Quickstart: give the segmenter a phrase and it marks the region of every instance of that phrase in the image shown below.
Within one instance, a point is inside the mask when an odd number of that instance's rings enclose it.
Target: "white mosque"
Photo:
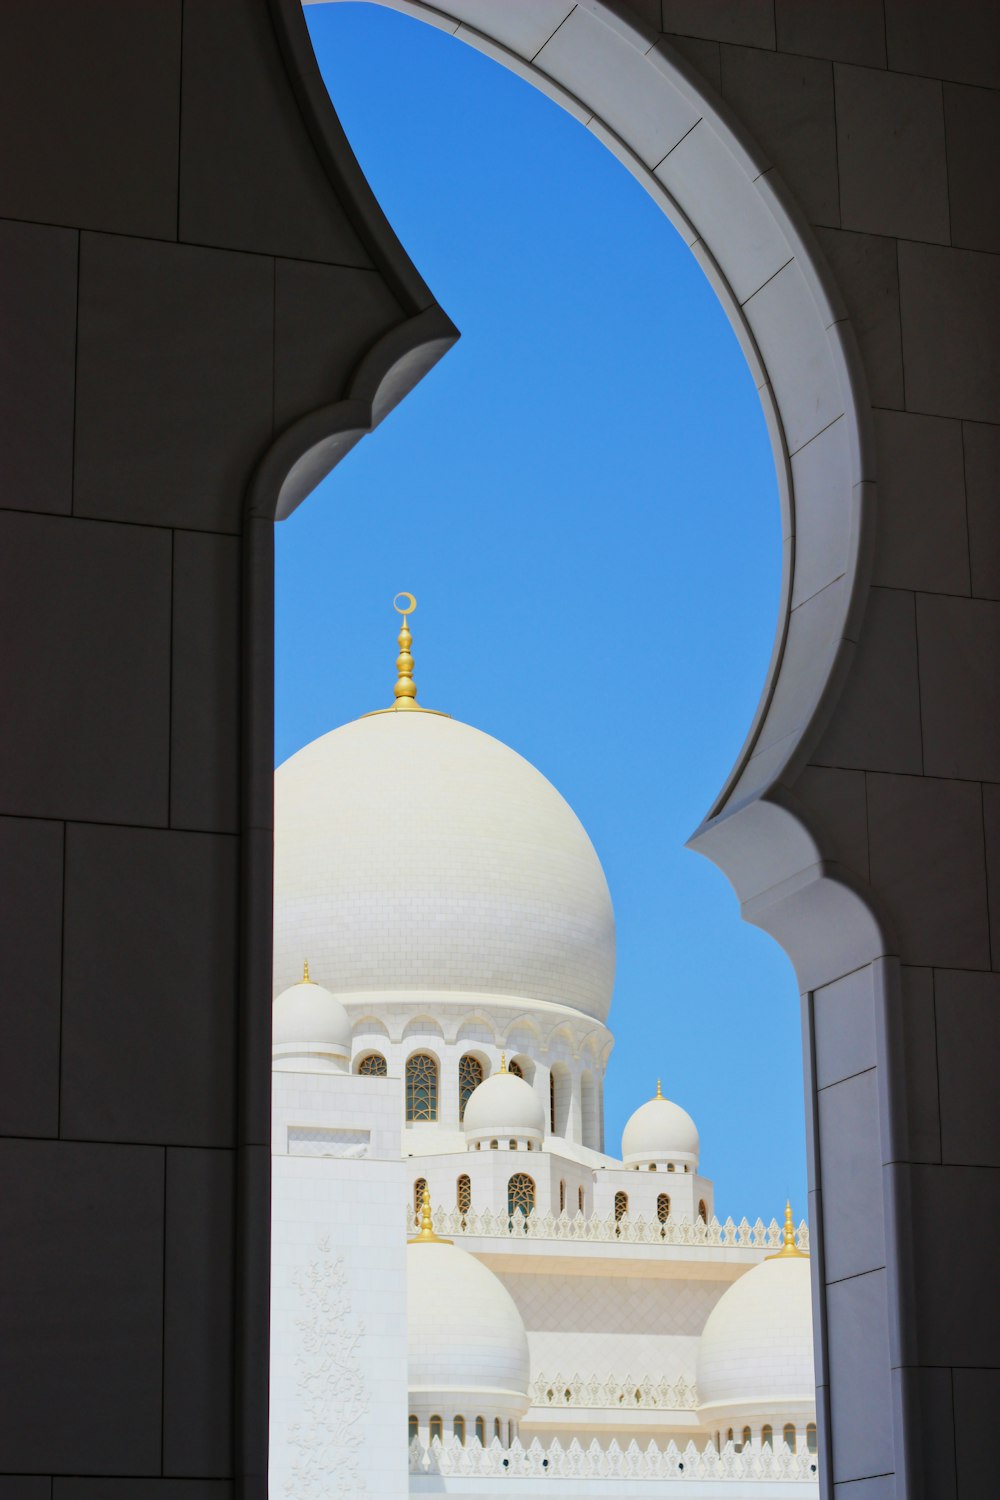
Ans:
[[[613,908],[599,859],[575,813],[540,772],[500,741],[416,702],[409,623],[415,600],[403,594],[394,704],[319,737],[275,773],[275,995],[273,1016],[271,1490],[272,1500],[400,1500],[407,1495],[608,1497],[663,1494],[794,1499],[819,1494],[807,1227],[719,1222],[693,1118],[658,1087],[627,1121],[618,1158],[604,1150],[602,1084],[613,1039],[606,1025],[616,968]]]

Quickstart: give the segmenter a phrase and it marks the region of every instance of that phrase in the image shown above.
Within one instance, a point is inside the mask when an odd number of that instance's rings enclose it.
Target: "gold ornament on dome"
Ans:
[[[429,1189],[425,1186],[422,1191],[421,1200],[420,1232],[408,1242],[411,1246],[421,1244],[452,1244],[453,1241],[437,1236],[433,1228],[431,1204]]]
[[[402,618],[402,624],[397,637],[399,652],[396,659],[397,679],[393,689],[394,703],[388,708],[373,711],[361,717],[368,717],[387,712],[425,712],[444,717],[451,717],[442,711],[427,709],[417,703],[417,687],[413,677],[414,659],[411,651],[412,637],[407,618],[417,609],[417,601],[414,595],[407,591],[402,591],[393,598],[393,608]]]
[[[796,1243],[796,1235],[791,1208],[790,1199],[786,1204],[783,1231],[783,1242],[781,1250],[764,1258],[768,1260],[783,1258],[809,1258],[808,1253],[799,1249]]]

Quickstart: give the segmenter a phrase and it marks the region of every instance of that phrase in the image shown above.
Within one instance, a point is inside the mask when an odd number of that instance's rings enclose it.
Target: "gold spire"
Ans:
[[[786,1202],[783,1231],[783,1244],[781,1250],[764,1258],[768,1260],[779,1258],[808,1258],[807,1252],[801,1251],[796,1244],[795,1230],[790,1201]]]
[[[655,1098],[661,1100],[663,1099],[661,1084],[661,1081],[658,1077],[657,1081],[656,1092]]]
[[[505,1052],[501,1052],[501,1063],[500,1072],[504,1075],[507,1071],[506,1060],[506,1056]]]
[[[310,980],[308,960],[303,960],[303,975],[301,983],[306,984],[311,984],[314,982]]]
[[[431,1205],[429,1189],[425,1186],[422,1193],[421,1202],[421,1221],[420,1230],[416,1237],[409,1241],[409,1245],[426,1244],[453,1244],[451,1240],[445,1239],[436,1235],[433,1228]]]
[[[395,706],[397,710],[411,710],[416,708],[417,689],[412,677],[414,662],[410,649],[412,642],[412,635],[408,626],[408,615],[416,609],[417,601],[411,593],[402,592],[396,595],[393,601],[393,607],[402,617],[402,623],[397,639],[400,650],[396,660],[398,676],[394,688]],[[402,598],[405,606],[400,608],[399,602]]]

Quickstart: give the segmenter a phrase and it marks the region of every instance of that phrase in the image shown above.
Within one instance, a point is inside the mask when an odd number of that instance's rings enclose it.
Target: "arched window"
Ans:
[[[818,1446],[817,1439],[817,1426],[814,1422],[806,1425],[806,1435],[807,1451],[811,1454],[816,1454]]]
[[[670,1210],[671,1204],[669,1195],[665,1193],[660,1193],[657,1199],[657,1215],[658,1221],[662,1224],[666,1224],[670,1216]]]
[[[555,1077],[550,1070],[549,1079],[549,1095],[550,1117],[550,1132],[554,1134],[556,1129],[556,1092]]]
[[[752,1431],[749,1426],[745,1426],[742,1431],[742,1444],[745,1445],[750,1444],[752,1440]]]
[[[408,1421],[408,1439],[411,1444],[417,1439],[419,1431],[419,1423],[416,1414],[410,1414]]]
[[[475,1433],[477,1441],[485,1447],[485,1418],[480,1415],[475,1418]]]
[[[406,1061],[406,1122],[437,1121],[438,1066],[434,1058],[427,1053],[416,1053]]]
[[[619,1191],[615,1193],[614,1204],[614,1214],[616,1223],[628,1214],[628,1195],[623,1191]]]
[[[585,1202],[584,1189],[581,1185],[578,1189],[578,1209],[580,1213],[583,1213],[585,1209]]]
[[[387,1077],[387,1063],[385,1057],[376,1052],[368,1054],[361,1059],[358,1065],[357,1071],[359,1075]]]
[[[512,1420],[508,1420],[508,1447],[512,1445],[514,1438],[514,1425]]]
[[[565,1211],[566,1195],[566,1187],[565,1180],[560,1180],[559,1187],[559,1207],[561,1213]]]
[[[459,1119],[463,1121],[467,1101],[476,1087],[484,1080],[484,1069],[478,1058],[471,1054],[464,1054],[460,1060],[459,1065]]]
[[[499,1145],[498,1140],[495,1139],[490,1141],[490,1150],[498,1150]]]
[[[524,1075],[522,1066],[515,1060],[511,1060],[507,1066],[507,1070],[510,1074],[523,1079]]]
[[[443,1437],[443,1427],[441,1415],[435,1414],[430,1416],[429,1427],[429,1434],[431,1442],[436,1438],[440,1441]]]
[[[727,1431],[726,1439],[727,1443],[732,1443],[734,1440],[734,1431],[731,1427]]]
[[[421,1218],[423,1194],[427,1186],[426,1179],[421,1177],[415,1180],[413,1189],[414,1211],[414,1223],[419,1226]]]
[[[512,1175],[508,1183],[508,1214],[512,1216],[518,1209],[527,1216],[533,1211],[535,1200],[535,1185],[533,1180],[528,1174],[519,1172]]]
[[[784,1425],[783,1432],[783,1439],[786,1446],[793,1454],[796,1452],[796,1429],[794,1425],[789,1423]]]
[[[468,1213],[471,1207],[471,1178],[464,1174],[457,1179],[456,1198],[456,1205],[460,1213],[464,1215]]]
[[[650,1163],[648,1166],[648,1170],[654,1172],[657,1170],[657,1163]]]
[[[698,1216],[707,1226],[708,1218],[707,1207],[704,1200],[699,1200],[698,1211]]]
[[[773,1429],[769,1424],[765,1424],[762,1428],[761,1435],[761,1442],[763,1446],[773,1447]]]
[[[501,1426],[499,1418],[494,1418],[494,1438],[501,1441]]]
[[[456,1415],[453,1420],[453,1429],[455,1437],[461,1445],[465,1446],[466,1436],[466,1426],[464,1416],[460,1415]]]
[[[673,1163],[667,1163],[667,1172],[675,1172],[675,1167]]]

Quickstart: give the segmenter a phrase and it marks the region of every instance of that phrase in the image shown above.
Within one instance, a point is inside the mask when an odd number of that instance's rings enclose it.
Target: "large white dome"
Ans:
[[[513,1298],[495,1274],[465,1250],[438,1240],[423,1243],[418,1239],[409,1243],[406,1256],[407,1274],[408,1380],[410,1411],[463,1412],[470,1421],[477,1412],[517,1419],[529,1409],[529,1349],[524,1324]]]
[[[707,1419],[813,1415],[815,1410],[815,1380],[809,1259],[805,1256],[780,1255],[766,1260],[741,1277],[724,1293],[708,1318],[699,1342],[696,1379],[701,1413]]]
[[[698,1170],[699,1138],[696,1126],[689,1114],[674,1102],[663,1097],[658,1084],[656,1097],[641,1106],[631,1115],[624,1128],[622,1138],[622,1159],[625,1166],[646,1166],[652,1163],[660,1164],[672,1163]]]
[[[523,1138],[541,1141],[545,1127],[545,1112],[542,1099],[523,1078],[504,1070],[485,1079],[473,1090],[466,1103],[463,1119],[463,1128],[470,1141],[493,1136]]]
[[[429,712],[385,712],[353,722],[312,742],[283,764],[275,774],[275,989],[295,982],[304,952],[336,993],[434,990],[511,996],[567,1005],[601,1021],[607,1017],[614,977],[614,919],[605,876],[589,838],[567,802],[533,766],[499,741],[460,722]]]

